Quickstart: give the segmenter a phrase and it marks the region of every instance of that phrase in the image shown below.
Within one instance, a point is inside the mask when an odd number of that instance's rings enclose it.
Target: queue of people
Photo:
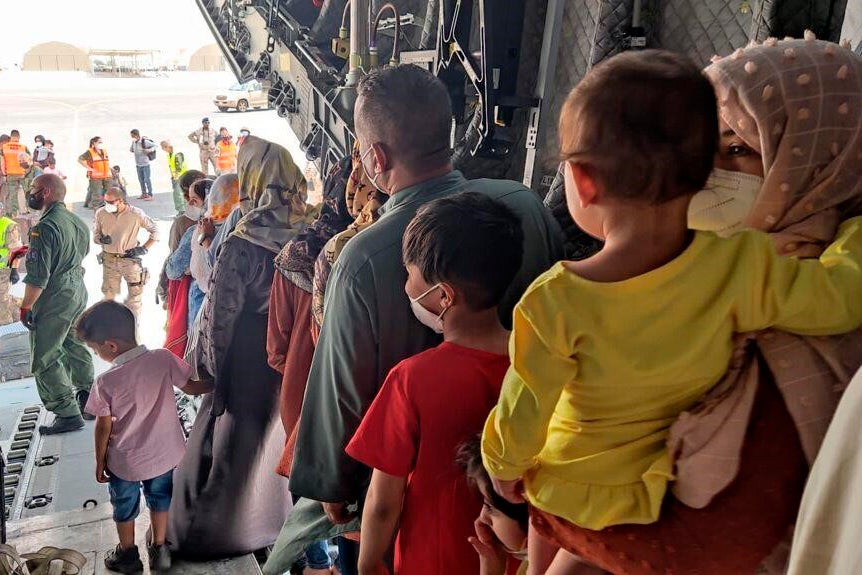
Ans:
[[[441,80],[409,64],[372,71],[359,85],[355,112],[356,148],[327,177],[321,206],[308,206],[305,179],[286,148],[245,133],[238,150],[227,134],[215,134],[206,118],[189,139],[200,146],[202,169],[183,172],[168,158],[185,206],[172,225],[162,291],[168,310],[167,353],[149,352],[134,338],[134,314],[119,304],[100,304],[80,317],[76,333],[115,368],[93,381],[92,364],[72,328],[83,307],[80,261],[89,249],[88,234],[64,206],[65,184],[55,173],[37,177],[27,203],[44,214],[30,236],[21,320],[33,330],[34,368],[44,404],[59,416],[45,434],[80,428],[82,410],[97,418],[97,481],[109,482],[120,544],[106,561],[107,568],[132,573],[142,564],[133,536],[141,486],[154,518],[150,566],[165,569],[172,551],[194,559],[227,556],[274,545],[263,572],[328,572],[328,540],[338,544],[341,574],[483,574],[535,574],[780,572],[805,483],[845,386],[862,364],[862,125],[862,58],[808,36],[747,47],[701,71],[686,57],[663,51],[626,52],[592,69],[566,100],[558,123],[567,213],[578,229],[601,241],[583,260],[564,260],[562,228],[534,192],[516,182],[466,179],[449,162],[451,103]],[[124,218],[149,229],[150,223],[116,188],[91,187],[87,202],[103,201],[92,237],[116,259],[140,256],[158,237],[133,247],[115,227]],[[172,385],[204,397],[186,446],[178,444],[174,424],[139,426],[148,417],[132,408],[146,403],[153,418],[168,416]],[[115,443],[134,429],[149,429],[133,440],[143,454],[169,444],[157,464],[139,470]],[[101,176],[109,162],[95,138],[82,163]],[[207,178],[209,162],[220,172],[222,148],[237,155],[236,173]],[[798,552],[797,563],[813,570],[824,554]],[[132,381],[150,390],[134,398],[120,390]],[[796,539],[816,540],[817,531],[807,527]],[[815,476],[808,488],[829,491]]]

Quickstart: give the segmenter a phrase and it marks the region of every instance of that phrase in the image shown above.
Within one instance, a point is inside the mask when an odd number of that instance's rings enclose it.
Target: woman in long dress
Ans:
[[[267,364],[266,341],[270,290],[274,272],[273,259],[283,246],[305,227],[306,181],[287,150],[278,145],[250,135],[239,152],[238,166],[242,219],[221,247],[212,275],[210,289],[202,311],[199,340],[193,354],[200,375],[213,377],[216,390],[205,398],[189,439],[187,453],[175,473],[169,533],[170,544],[180,555],[201,558],[218,557],[255,551],[273,543],[291,507],[287,479],[274,473],[286,439],[278,412],[280,375]]]

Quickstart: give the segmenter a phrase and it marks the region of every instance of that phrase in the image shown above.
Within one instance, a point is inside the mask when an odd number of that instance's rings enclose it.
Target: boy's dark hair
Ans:
[[[424,280],[430,284],[445,282],[452,284],[463,294],[466,305],[473,311],[485,310],[497,306],[508,289],[520,267],[523,255],[523,231],[518,217],[505,205],[483,194],[475,192],[465,192],[430,202],[421,208],[408,226],[403,239],[403,263],[417,266]]]
[[[687,56],[662,50],[627,51],[606,60],[591,70],[569,95],[562,109],[559,127],[562,160],[584,165],[590,170],[605,192],[614,197],[657,204],[695,193],[703,188],[712,169],[719,138],[717,104],[713,85]]]
[[[215,181],[211,179],[206,178],[195,181],[190,187],[188,191],[195,193],[201,200],[205,201],[214,182]]]
[[[15,129],[14,129],[10,131],[10,136],[13,137],[20,137],[20,133],[19,130]]]
[[[130,133],[133,136],[140,136],[140,133],[138,129],[132,129]]]
[[[178,181],[184,197],[188,201],[188,192],[192,184],[197,181],[206,177],[202,171],[191,169],[181,174]]]
[[[120,171],[120,166],[118,165],[116,165],[112,167],[112,170],[116,171],[118,174]]]
[[[123,341],[127,343],[137,343],[134,314],[128,307],[115,301],[107,300],[98,303],[84,311],[77,320],[75,327],[76,338],[84,342],[102,344],[109,340]]]
[[[510,502],[498,495],[495,491],[490,477],[483,465],[481,450],[480,435],[461,444],[457,450],[456,462],[468,479],[474,485],[490,498],[490,502],[495,508],[508,517],[518,522],[525,531],[528,529],[529,515],[527,503],[515,504]]]

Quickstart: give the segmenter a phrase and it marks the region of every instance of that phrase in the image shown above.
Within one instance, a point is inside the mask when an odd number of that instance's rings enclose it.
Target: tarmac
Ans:
[[[157,278],[168,252],[167,237],[175,212],[172,202],[169,172],[165,155],[160,149],[151,169],[155,201],[139,201],[140,190],[136,176],[129,132],[135,127],[156,143],[169,138],[177,151],[185,152],[189,168],[200,168],[196,146],[187,140],[187,134],[199,127],[201,118],[208,115],[214,128],[227,127],[235,137],[243,126],[252,133],[278,143],[290,150],[300,167],[305,167],[305,159],[286,121],[278,117],[274,111],[218,112],[212,102],[215,95],[237,82],[230,73],[181,73],[141,79],[91,78],[79,73],[52,73],[0,72],[0,134],[18,128],[26,145],[32,149],[37,133],[53,141],[58,168],[66,174],[68,190],[67,203],[91,227],[94,213],[82,207],[87,182],[83,168],[77,164],[77,157],[87,149],[89,138],[99,135],[104,141],[113,165],[119,165],[128,185],[130,204],[140,207],[157,222],[162,239],[144,259],[144,264],[150,271],[151,279],[144,291],[139,340],[152,349],[164,345],[166,313],[154,300]],[[34,531],[38,517],[46,530],[93,529],[103,534],[85,550],[93,560],[85,573],[100,572],[101,548],[112,544],[110,520],[103,513],[109,508],[107,488],[94,482],[93,423],[88,421],[84,430],[50,438],[33,435],[11,509],[12,537],[19,536],[27,552],[42,538]],[[0,447],[7,454],[25,410],[40,405],[33,378],[0,383]],[[101,270],[95,258],[99,248],[94,244],[84,264],[90,304],[101,300]],[[29,508],[23,504],[30,498],[45,494],[52,496],[44,507]],[[82,508],[85,502],[97,503],[98,515],[88,515]],[[109,368],[104,361],[94,357],[97,374]],[[34,463],[55,456],[57,462],[43,467]],[[42,408],[37,423],[50,422],[50,417]],[[23,284],[16,285],[12,294],[23,296]],[[223,572],[249,572],[245,568]]]

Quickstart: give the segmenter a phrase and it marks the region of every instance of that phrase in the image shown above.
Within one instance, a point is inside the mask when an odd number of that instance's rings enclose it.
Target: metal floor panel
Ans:
[[[110,505],[99,505],[96,509],[57,513],[11,522],[9,526],[9,541],[20,553],[34,551],[46,546],[69,548],[80,551],[88,560],[81,575],[99,575],[112,573],[103,567],[105,552],[115,547],[118,541],[111,515]],[[220,561],[195,562],[175,561],[168,575],[261,575],[260,568],[252,554]],[[145,510],[137,520],[136,539],[145,556],[145,535],[149,522],[148,514]],[[150,572],[145,562],[145,575]]]

